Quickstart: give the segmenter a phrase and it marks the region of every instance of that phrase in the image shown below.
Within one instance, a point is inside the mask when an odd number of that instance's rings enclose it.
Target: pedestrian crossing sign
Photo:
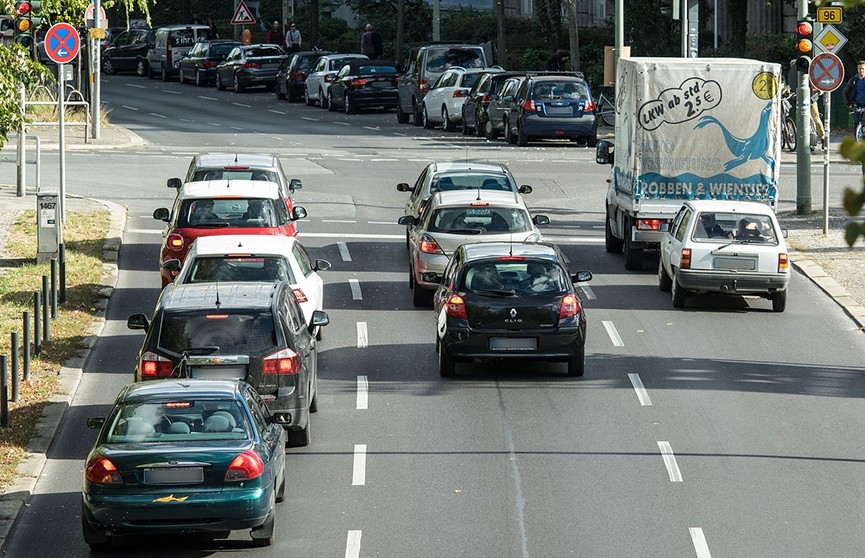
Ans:
[[[234,25],[245,24],[254,24],[256,20],[252,13],[243,0],[240,0],[230,24]]]

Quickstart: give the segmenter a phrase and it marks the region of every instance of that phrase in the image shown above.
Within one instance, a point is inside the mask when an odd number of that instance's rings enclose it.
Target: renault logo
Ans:
[[[513,307],[510,311],[510,314],[511,318],[516,318],[517,314],[517,310],[514,308]]]

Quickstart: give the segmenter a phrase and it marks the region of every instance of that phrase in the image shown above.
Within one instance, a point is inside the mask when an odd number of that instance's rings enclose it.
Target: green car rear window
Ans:
[[[176,400],[153,402],[131,402],[117,405],[108,420],[109,427],[107,431],[105,442],[110,444],[127,443],[191,442],[210,440],[241,440],[250,438],[251,429],[245,412],[239,402],[233,399],[215,399],[193,400],[180,398]]]

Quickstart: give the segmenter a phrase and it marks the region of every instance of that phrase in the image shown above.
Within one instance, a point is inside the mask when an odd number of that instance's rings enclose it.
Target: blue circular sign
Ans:
[[[835,90],[842,84],[844,76],[844,70],[843,65],[838,56],[832,53],[822,53],[815,56],[809,67],[809,75],[811,83],[817,90],[824,92],[830,92]]]
[[[44,43],[46,54],[52,61],[58,64],[65,64],[75,59],[79,52],[80,48],[80,38],[77,30],[71,25],[67,23],[57,23],[50,28],[46,33]]]

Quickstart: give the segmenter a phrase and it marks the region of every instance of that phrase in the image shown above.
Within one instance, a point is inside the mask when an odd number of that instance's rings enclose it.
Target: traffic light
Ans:
[[[29,0],[15,2],[15,16],[14,33],[16,42],[22,46],[29,49],[32,46],[33,28],[31,17],[32,6]]]
[[[813,31],[814,27],[812,18],[804,18],[797,22],[795,42],[794,46],[797,53],[796,64],[797,69],[801,72],[807,72],[810,65],[813,48]]]

